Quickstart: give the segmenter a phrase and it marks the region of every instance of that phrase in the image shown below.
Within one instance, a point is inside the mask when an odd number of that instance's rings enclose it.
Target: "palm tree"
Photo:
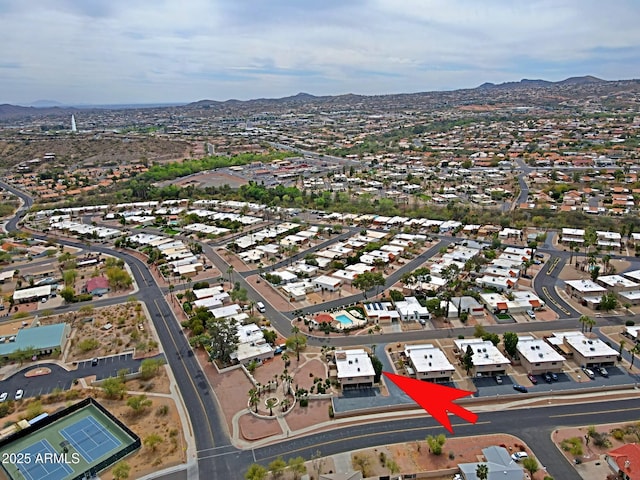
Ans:
[[[258,393],[256,389],[252,388],[253,389],[250,389],[248,393],[249,395],[249,401],[250,407],[254,407],[255,409],[256,414],[257,412],[257,406],[259,402],[259,397]]]
[[[171,297],[172,303],[174,302],[173,292],[175,288],[175,287],[171,282],[168,287],[169,292]]]
[[[590,320],[591,320],[590,317],[586,316],[587,315],[582,315],[579,319],[580,324],[581,322],[581,331],[583,334],[586,330],[586,327]]]
[[[619,354],[621,357],[623,349],[627,342],[624,340],[620,340],[619,345]]]
[[[633,368],[635,357],[636,354],[640,354],[640,343],[636,343],[633,348],[629,350],[629,352],[631,355],[631,368]]]
[[[476,471],[476,475],[478,479],[479,480],[487,480],[489,471],[487,465],[485,464],[479,464],[477,467]]]
[[[277,403],[277,399],[273,398],[268,398],[265,403],[266,403],[266,407],[269,408],[269,415],[272,416],[273,416],[273,412],[272,411],[273,407],[275,407]]]
[[[295,341],[295,348],[297,359],[298,363],[299,362],[300,356],[300,345],[298,337],[299,332],[300,334],[300,329],[296,326],[293,326],[291,331],[294,335]]]
[[[287,397],[286,397],[282,400],[281,405],[282,411],[286,411],[289,407],[291,403],[291,400]]]
[[[231,265],[227,268],[226,272],[229,276],[229,281],[230,285],[233,285],[233,273],[234,269]]]

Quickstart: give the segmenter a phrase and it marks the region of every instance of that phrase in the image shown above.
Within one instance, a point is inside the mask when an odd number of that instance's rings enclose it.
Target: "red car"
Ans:
[[[530,380],[533,385],[537,384],[537,380],[533,374],[528,374],[527,376],[529,380]]]

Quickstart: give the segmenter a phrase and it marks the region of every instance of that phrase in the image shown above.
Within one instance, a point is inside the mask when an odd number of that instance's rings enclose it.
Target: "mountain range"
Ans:
[[[586,86],[613,85],[620,82],[603,80],[593,76],[571,77],[561,81],[553,82],[540,79],[523,79],[518,82],[507,82],[499,84],[485,83],[475,88],[451,91],[380,95],[372,96],[352,94],[347,94],[335,96],[315,96],[311,94],[302,92],[295,95],[281,98],[262,98],[244,101],[235,99],[221,101],[205,99],[190,103],[176,108],[195,109],[231,109],[235,107],[246,108],[253,108],[269,107],[276,105],[293,107],[297,105],[316,102],[338,104],[343,103],[347,105],[363,101],[370,102],[374,100],[380,104],[391,103],[400,98],[407,101],[408,97],[416,99],[420,104],[426,97],[432,101],[440,96],[448,102],[451,97],[457,94],[465,96],[482,96],[484,92],[493,91],[505,92],[512,91],[525,91],[529,89],[557,88]],[[43,107],[28,106],[30,107],[7,104],[0,105],[0,120],[8,120],[33,117],[41,117],[61,115],[68,115],[79,110],[79,107],[64,107],[52,100],[33,102]],[[101,106],[101,110],[109,109],[114,110],[122,109],[122,106]],[[141,105],[137,108],[153,108],[148,105]],[[163,108],[158,104],[155,108]],[[638,82],[632,80],[623,82]]]

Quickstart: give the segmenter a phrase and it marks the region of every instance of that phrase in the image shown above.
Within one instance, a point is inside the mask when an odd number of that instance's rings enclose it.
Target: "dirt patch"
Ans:
[[[53,324],[63,322],[69,323],[72,327],[71,338],[65,352],[64,361],[69,362],[85,360],[92,358],[119,354],[135,349],[136,356],[152,356],[159,353],[159,345],[151,333],[150,325],[144,309],[141,303],[134,301],[98,309],[86,308],[78,312],[72,312],[59,316],[44,317],[40,320],[42,324]]]
[[[239,422],[240,433],[243,438],[250,441],[254,441],[271,436],[282,434],[282,429],[279,424],[275,419],[264,419],[258,418],[251,414],[248,413],[240,417]]]
[[[307,407],[300,407],[299,404],[285,417],[288,425],[291,430],[294,431],[313,426],[322,422],[330,420],[329,413],[330,399],[324,400],[310,400]]]
[[[403,474],[442,471],[442,476],[433,478],[450,479],[453,472],[457,471],[457,464],[483,461],[482,449],[491,446],[502,446],[510,452],[525,451],[532,455],[531,450],[519,438],[509,435],[501,434],[483,436],[447,438],[440,455],[436,455],[430,452],[429,446],[426,441],[420,441],[389,445],[351,452],[352,468],[362,471],[367,476],[375,477],[389,475],[393,472]],[[545,473],[541,470],[534,475],[535,480],[544,478]]]

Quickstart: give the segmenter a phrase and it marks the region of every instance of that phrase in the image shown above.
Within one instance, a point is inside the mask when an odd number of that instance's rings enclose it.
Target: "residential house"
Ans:
[[[483,464],[488,466],[488,475],[487,480],[524,480],[525,474],[522,466],[518,463],[513,461],[508,451],[504,447],[493,446],[482,449],[482,451],[485,461],[473,463],[458,464],[462,476],[464,480],[479,480],[476,474],[478,465]]]
[[[501,374],[505,374],[506,369],[510,362],[498,349],[492,342],[473,338],[475,339],[458,339],[454,340],[460,356],[464,356],[469,345],[474,353],[472,357],[473,363],[472,374],[475,376],[489,376]]]
[[[640,480],[640,445],[637,443],[630,443],[611,450],[605,454],[605,459],[608,465],[619,478],[625,480]]]
[[[337,377],[343,389],[373,387],[375,374],[371,360],[364,349],[353,349],[349,350],[335,350],[335,360],[337,368]]]
[[[562,371],[564,357],[560,354],[549,344],[542,339],[538,339],[530,337],[521,337],[518,342],[517,349],[522,365],[527,372],[533,374],[539,374],[547,372],[551,372],[558,373]]]
[[[406,371],[411,375],[415,375],[418,380],[428,380],[438,382],[449,382],[455,372],[455,367],[451,364],[443,351],[431,344],[421,344],[417,345],[406,345],[404,351],[405,356],[410,361]]]

